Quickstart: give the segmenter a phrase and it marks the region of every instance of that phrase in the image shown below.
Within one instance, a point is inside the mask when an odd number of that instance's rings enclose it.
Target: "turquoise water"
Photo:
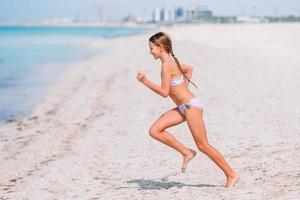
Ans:
[[[43,89],[54,80],[57,75],[62,72],[67,63],[78,61],[102,53],[101,49],[91,48],[87,43],[92,39],[99,38],[99,40],[142,33],[148,29],[138,28],[95,27],[66,27],[10,26],[0,26],[0,122],[23,115],[29,112],[44,94]]]

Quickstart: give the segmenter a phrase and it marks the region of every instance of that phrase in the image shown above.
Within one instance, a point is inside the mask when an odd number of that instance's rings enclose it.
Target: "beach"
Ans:
[[[95,39],[91,44],[105,50],[99,55],[85,60],[72,63],[49,89],[48,93],[29,115],[6,123],[0,127],[0,199],[99,199],[103,200],[116,199],[227,199],[299,199],[300,193],[300,95],[299,91],[300,81],[300,39],[300,23],[276,23],[274,24],[183,24],[170,27],[160,27],[149,33],[110,39],[99,42]],[[222,171],[204,154],[197,149],[186,122],[167,129],[185,145],[197,151],[197,155],[189,164],[185,174],[180,173],[182,155],[150,137],[148,131],[153,122],[166,111],[175,107],[170,98],[162,98],[136,80],[136,72],[141,69],[153,83],[160,84],[160,62],[149,55],[148,38],[157,31],[164,31],[170,34],[173,44],[173,52],[181,62],[194,67],[192,79],[198,86],[199,92],[190,85],[191,90],[198,94],[205,106],[203,114],[209,143],[221,152],[232,168],[241,174],[241,178],[231,190],[224,188],[226,178]]]

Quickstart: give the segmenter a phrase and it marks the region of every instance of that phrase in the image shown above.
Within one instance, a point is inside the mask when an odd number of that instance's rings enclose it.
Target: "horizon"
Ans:
[[[70,19],[82,21],[89,20],[121,20],[127,16],[132,15],[140,19],[150,19],[153,11],[156,7],[175,6],[181,7],[188,6],[205,6],[212,11],[215,16],[238,16],[242,15],[251,16],[272,16],[276,17],[292,15],[300,16],[300,1],[292,0],[267,0],[263,2],[256,0],[251,1],[243,0],[238,1],[236,0],[216,0],[212,1],[204,0],[200,1],[192,0],[183,1],[175,0],[171,1],[167,0],[162,1],[154,0],[150,2],[144,1],[132,0],[130,5],[126,2],[118,0],[91,0],[83,2],[76,0],[71,1],[69,0],[62,1],[56,0],[46,0],[42,1],[34,0],[29,0],[21,2],[17,0],[2,0],[0,5],[0,21],[3,22],[16,21],[14,22],[31,21],[53,19]]]

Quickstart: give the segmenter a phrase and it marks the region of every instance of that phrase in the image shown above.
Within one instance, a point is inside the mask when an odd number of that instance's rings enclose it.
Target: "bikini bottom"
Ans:
[[[178,107],[180,111],[184,116],[185,114],[185,109],[189,109],[191,105],[192,106],[197,107],[203,110],[204,108],[203,104],[198,96],[196,97],[191,99],[186,103],[184,103],[179,106]]]

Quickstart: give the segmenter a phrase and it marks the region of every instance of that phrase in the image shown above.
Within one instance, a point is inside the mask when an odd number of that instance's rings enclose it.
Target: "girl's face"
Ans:
[[[162,50],[163,50],[161,46],[158,46],[150,41],[149,42],[150,54],[152,54],[155,59],[159,58],[161,56]]]

